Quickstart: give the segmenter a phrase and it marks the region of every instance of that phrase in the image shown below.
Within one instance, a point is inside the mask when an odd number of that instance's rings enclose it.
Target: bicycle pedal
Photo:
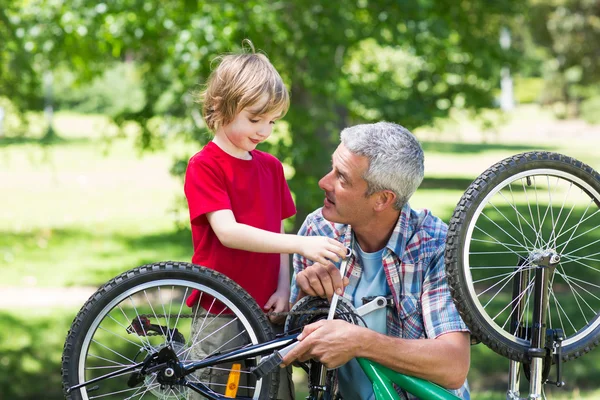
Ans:
[[[283,358],[279,352],[277,350],[271,355],[262,359],[258,365],[258,366],[252,369],[251,372],[257,379],[261,379],[270,373],[274,370],[279,367],[279,365],[283,362]]]

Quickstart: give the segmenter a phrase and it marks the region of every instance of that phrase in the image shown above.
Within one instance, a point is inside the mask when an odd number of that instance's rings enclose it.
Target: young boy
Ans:
[[[186,172],[185,191],[189,206],[194,252],[192,262],[221,272],[242,286],[266,312],[287,312],[290,292],[289,262],[287,254],[298,253],[315,262],[326,263],[330,260],[334,262],[345,256],[345,247],[334,239],[284,234],[283,220],[295,214],[295,207],[279,160],[269,154],[255,149],[257,145],[268,138],[276,121],[285,115],[289,107],[289,94],[279,74],[264,55],[253,52],[224,56],[209,78],[202,96],[204,118],[209,129],[214,132],[214,138],[198,153],[191,158]],[[203,297],[199,305],[211,313],[220,312]],[[187,300],[188,306],[195,306],[200,296],[197,291]]]

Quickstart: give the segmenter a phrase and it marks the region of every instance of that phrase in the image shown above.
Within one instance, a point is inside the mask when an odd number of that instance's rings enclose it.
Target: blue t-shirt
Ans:
[[[363,266],[363,272],[356,288],[352,302],[355,308],[362,306],[362,298],[369,296],[377,296],[381,295],[386,296],[390,294],[390,290],[386,280],[385,272],[383,268],[382,257],[383,249],[373,253],[365,253],[356,242],[357,256],[359,260],[359,264]],[[338,368],[338,381],[340,391],[344,399],[371,400],[375,399],[371,383],[355,358]],[[381,308],[363,316],[363,318],[368,328],[383,334],[387,334],[386,323],[386,308]]]

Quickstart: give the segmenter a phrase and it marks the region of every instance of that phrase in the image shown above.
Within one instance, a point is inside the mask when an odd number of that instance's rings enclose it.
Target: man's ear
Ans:
[[[375,193],[376,196],[375,209],[377,211],[383,211],[390,207],[394,207],[393,206],[397,198],[395,193],[389,190],[385,190]]]

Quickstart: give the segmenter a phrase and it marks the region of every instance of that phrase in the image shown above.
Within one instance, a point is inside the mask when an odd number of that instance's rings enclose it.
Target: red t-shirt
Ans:
[[[194,253],[192,262],[215,270],[224,274],[239,284],[263,307],[277,288],[280,265],[280,255],[275,253],[259,253],[227,248],[221,243],[208,222],[206,213],[227,209],[232,210],[237,222],[276,233],[281,232],[281,221],[295,214],[296,210],[279,160],[270,154],[256,150],[250,152],[252,156],[252,160],[241,160],[230,155],[217,146],[214,142],[209,142],[202,150],[191,158],[187,168],[184,188],[189,207]],[[195,292],[187,301],[189,306],[194,305],[200,293]],[[205,308],[205,304],[203,299],[201,305]]]

